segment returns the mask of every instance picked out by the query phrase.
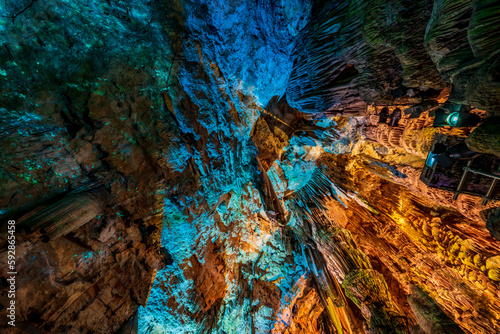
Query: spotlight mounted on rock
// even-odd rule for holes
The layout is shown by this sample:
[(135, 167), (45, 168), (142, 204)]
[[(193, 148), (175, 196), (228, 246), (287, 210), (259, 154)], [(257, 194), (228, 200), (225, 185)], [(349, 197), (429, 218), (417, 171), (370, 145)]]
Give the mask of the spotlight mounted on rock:
[(457, 126), (460, 119), (460, 113), (458, 112), (451, 112), (453, 113), (449, 114), (446, 120), (447, 123), (451, 126)]
[(441, 108), (436, 109), (435, 113), (435, 117), (433, 125), (435, 127), (451, 126), (452, 127), (469, 127), (476, 126), (480, 122), (481, 118), (477, 115), (470, 112), (471, 108), (470, 106), (458, 104), (450, 103), (446, 102)]

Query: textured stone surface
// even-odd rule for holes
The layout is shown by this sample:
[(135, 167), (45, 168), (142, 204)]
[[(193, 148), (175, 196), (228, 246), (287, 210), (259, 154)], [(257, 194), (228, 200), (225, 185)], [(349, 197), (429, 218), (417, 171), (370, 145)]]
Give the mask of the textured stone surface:
[[(428, 187), (418, 180), (435, 134), (464, 137), (471, 150), (498, 155), (498, 115), (500, 87), (498, 81), (499, 9), (496, 1), (352, 1), (253, 1), (180, 1), (13, 1), (0, 6), (0, 130), (0, 218), (16, 220), (17, 328), (7, 328), (11, 333), (255, 333), (499, 333), (500, 249), (498, 242), (498, 202), (462, 194), (454, 201), (452, 192)], [(433, 127), (435, 107), (448, 101), (473, 105), (472, 112), (487, 120), (476, 127)], [(6, 267), (7, 228), (2, 222), (0, 263)], [(0, 305), (8, 305), (5, 275), (2, 268)], [(407, 108), (428, 103), (431, 107), (417, 115), (404, 112)], [(0, 327), (6, 328), (6, 308), (1, 308)], [(383, 121), (384, 111), (393, 122)]]
[(415, 315), (418, 319), (420, 326), (425, 333), (464, 333), (444, 312), (442, 312), (432, 299), (416, 286), (412, 285), (410, 288), (411, 292), (409, 296), (409, 302)]

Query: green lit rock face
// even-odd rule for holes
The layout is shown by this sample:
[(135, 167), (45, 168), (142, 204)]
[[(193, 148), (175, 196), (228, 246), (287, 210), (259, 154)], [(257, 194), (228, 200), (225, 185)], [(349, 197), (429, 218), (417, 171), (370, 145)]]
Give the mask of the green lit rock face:
[[(114, 158), (121, 152), (131, 152), (144, 145), (159, 120), (163, 119), (161, 92), (167, 81), (172, 62), (173, 42), (162, 32), (165, 26), (173, 23), (166, 20), (160, 21), (162, 7), (153, 8), (151, 4), (136, 2), (119, 2), (114, 5), (90, 1), (76, 5), (71, 2), (55, 1), (47, 3), (33, 2), (26, 11), (12, 19), (22, 6), (4, 6), (0, 27), (4, 42), (0, 58), (2, 71), (1, 120), (6, 136), (1, 145), (4, 152), (16, 152), (20, 154), (6, 154), (3, 158), (2, 176), (5, 180), (5, 198), (11, 201), (2, 205), (6, 212), (24, 206), (42, 196), (46, 199), (87, 183), (102, 180), (110, 169), (102, 165), (102, 159), (113, 159), (111, 170), (124, 162)], [(153, 151), (159, 148), (150, 146), (148, 150)]]
[(175, 29), (179, 35), (177, 7), (143, 2), (58, 1), (32, 2), (22, 1), (1, 5), (0, 32), (3, 41), (0, 56), (0, 126), (2, 130), (0, 181), (2, 193), (0, 201), (1, 216), (17, 221), (17, 324), (21, 331), (37, 330), (54, 333), (77, 331), (108, 333), (116, 331), (133, 316), (139, 305), (145, 303), (154, 271), (161, 262), (158, 240), (160, 223), (157, 216), (162, 210), (157, 197), (158, 183), (165, 178), (163, 152), (177, 133), (171, 117), (165, 110), (162, 93), (175, 72), (172, 66), (176, 35), (164, 32)]

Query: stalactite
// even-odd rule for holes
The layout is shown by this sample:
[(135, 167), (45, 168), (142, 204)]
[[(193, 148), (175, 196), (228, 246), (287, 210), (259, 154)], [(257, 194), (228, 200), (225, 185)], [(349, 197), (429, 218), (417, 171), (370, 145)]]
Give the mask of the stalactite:
[(103, 188), (99, 188), (93, 190), (85, 191), (67, 196), (39, 212), (36, 213), (25, 220), (21, 220), (21, 225), (33, 232), (38, 232), (42, 234), (42, 240), (47, 242), (69, 233), (77, 229), (102, 213), (107, 203), (110, 194)]

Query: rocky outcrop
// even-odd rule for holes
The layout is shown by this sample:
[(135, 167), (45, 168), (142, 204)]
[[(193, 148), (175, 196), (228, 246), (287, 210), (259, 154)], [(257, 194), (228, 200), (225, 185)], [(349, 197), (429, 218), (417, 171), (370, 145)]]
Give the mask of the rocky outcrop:
[(408, 298), (413, 311), (419, 324), (421, 329), (426, 333), (464, 333), (461, 329), (443, 312), (439, 308), (434, 301), (415, 285), (410, 285), (411, 293)]
[[(2, 16), (1, 30), (4, 41), (0, 58), (2, 65), (1, 125), (3, 133), (0, 140), (2, 148), (0, 202), (2, 219), (16, 219), (17, 332), (76, 333), (109, 333), (118, 330), (122, 323), (133, 320), (140, 305), (145, 305), (155, 272), (163, 261), (159, 248), (162, 200), (158, 193), (162, 183), (170, 177), (165, 149), (168, 145), (166, 132), (172, 119), (164, 110), (160, 93), (173, 63), (159, 59), (172, 53), (176, 43), (165, 43), (169, 38), (159, 32), (164, 28), (175, 25), (175, 5), (165, 7), (140, 3), (95, 4), (91, 2), (75, 5), (53, 1), (49, 2), (23, 2), (6, 9)], [(1, 305), (8, 305), (7, 292), (3, 287), (0, 298)], [(6, 268), (7, 252), (1, 251), (2, 268)], [(1, 229), (2, 246), (6, 240), (6, 228)], [(5, 308), (2, 309), (2, 327), (6, 326)], [(162, 16), (168, 11), (169, 20)]]
[(474, 151), (484, 153), (493, 154), (498, 156), (500, 151), (500, 117), (490, 117), (473, 131), (470, 136), (466, 140), (467, 146)]
[[(491, 267), (498, 251), (497, 246), (479, 222), (468, 221), (455, 211), (445, 211), (422, 198), (414, 199), (409, 191), (400, 186), (382, 181), (374, 181), (381, 176), (370, 176), (364, 171), (351, 166), (350, 170), (356, 175), (353, 179), (358, 186), (352, 189), (357, 195), (347, 204), (348, 210), (340, 205), (329, 205), (324, 214), (337, 222), (340, 216), (346, 217), (344, 225), (353, 235), (362, 250), (371, 260), (380, 262), (388, 271), (382, 271), (386, 278), (395, 278), (400, 283), (390, 286), (392, 296), (405, 296), (409, 291), (407, 282), (414, 282), (428, 290), (442, 308), (451, 314), (453, 319), (464, 328), (472, 332), (486, 332), (494, 330), (497, 325), (492, 324), (489, 316), (483, 317), (485, 309), (480, 313), (468, 313), (476, 298), (484, 298), (481, 303), (493, 314), (498, 306), (488, 301), (497, 294), (497, 284), (484, 261), (491, 256)], [(440, 294), (444, 289), (453, 293), (454, 299), (443, 298)], [(402, 289), (407, 291), (402, 293), (397, 290)], [(342, 160), (336, 160), (337, 165)], [(328, 162), (330, 158), (322, 160)], [(377, 205), (376, 199), (380, 200)]]
[(499, 7), (494, 1), (461, 1), (457, 2), (443, 1), (435, 1), (431, 17), (428, 24), (425, 36), (425, 47), (444, 80), (453, 84), (451, 99), (456, 102), (473, 105), (489, 111), (492, 114), (496, 114), (499, 105), (498, 94), (499, 84), (498, 80), (499, 62), (498, 48), (500, 41), (497, 35), (491, 33), (499, 23), (497, 14)]
[(435, 90), (443, 89), (445, 85), (423, 45), (427, 23), (431, 17), (432, 1), (400, 4), (373, 1), (360, 3), (348, 1), (338, 2), (318, 2), (315, 6), (315, 14), (299, 38), (300, 42), (296, 48), (297, 59), (286, 91), (291, 105), (305, 112), (329, 112), (354, 114), (363, 112), (370, 103), (386, 104), (415, 103)]
[(313, 17), (301, 34), (296, 51), (297, 58), (287, 90), (291, 105), (305, 112), (361, 113), (365, 110), (367, 104), (395, 105), (421, 102), (445, 87), (447, 82), (453, 84), (451, 100), (458, 103), (471, 104), (494, 114), (498, 104), (498, 53), (499, 38), (490, 30), (498, 25), (497, 12), (499, 7), (493, 2), (466, 1), (457, 2), (425, 1), (411, 3), (361, 2), (344, 1), (336, 2), (320, 1), (315, 4)]
[(350, 298), (360, 310), (369, 325), (370, 330), (375, 333), (398, 332), (406, 332), (408, 328), (408, 320), (404, 314), (394, 302), (384, 277), (379, 271), (373, 270), (370, 260), (357, 246), (348, 230), (342, 229), (337, 227), (327, 234), (320, 232), (318, 239), (322, 252), (327, 256), (328, 262), (328, 270), (335, 274), (336, 279), (341, 282), (348, 298)]
[(493, 237), (497, 240), (500, 240), (500, 210), (497, 208), (492, 209), (494, 210), (489, 210), (488, 215), (486, 221), (486, 227), (490, 233), (492, 237)]

